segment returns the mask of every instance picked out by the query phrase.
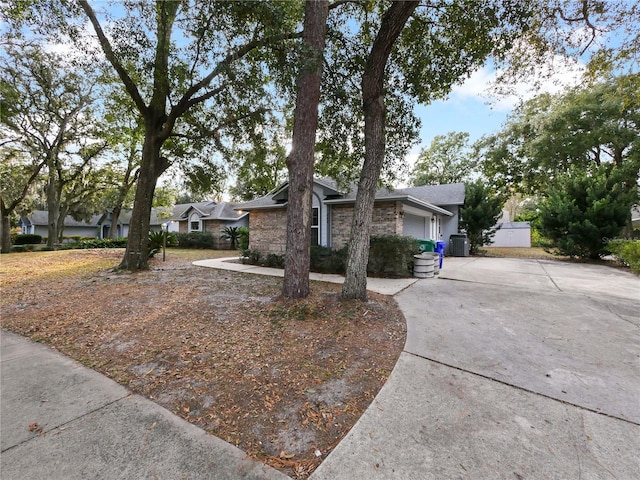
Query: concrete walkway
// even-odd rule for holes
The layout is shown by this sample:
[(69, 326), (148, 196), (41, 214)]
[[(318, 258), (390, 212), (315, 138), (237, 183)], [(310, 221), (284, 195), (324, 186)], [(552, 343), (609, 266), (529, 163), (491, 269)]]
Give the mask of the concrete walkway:
[[(284, 269), (263, 267), (238, 263), (238, 257), (236, 257), (202, 260), (193, 262), (194, 265), (199, 266), (269, 276), (284, 277)], [(409, 286), (417, 282), (417, 278), (386, 279), (376, 278), (367, 278), (367, 287), (368, 290), (386, 295), (395, 295)], [(344, 282), (344, 277), (336, 274), (323, 274), (311, 272), (309, 276), (310, 280), (341, 284)]]
[[(311, 479), (638, 479), (640, 467), (640, 280), (630, 273), (606, 267), (545, 261), (448, 257), (438, 279), (369, 282), (369, 286), (388, 294), (394, 294), (408, 321), (407, 345), (388, 381), (359, 422), (313, 474)], [(0, 348), (1, 404), (1, 479), (45, 478), (50, 479), (267, 479), (288, 478), (275, 470), (247, 459), (243, 452), (175, 416), (168, 411), (54, 351), (13, 334), (2, 331)], [(198, 265), (271, 275), (275, 271), (215, 260)]]

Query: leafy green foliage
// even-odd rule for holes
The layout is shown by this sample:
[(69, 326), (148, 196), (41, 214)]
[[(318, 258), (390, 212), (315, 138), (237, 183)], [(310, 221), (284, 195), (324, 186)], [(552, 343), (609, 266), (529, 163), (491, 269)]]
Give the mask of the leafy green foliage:
[(607, 245), (607, 249), (625, 264), (629, 266), (632, 271), (637, 274), (640, 274), (640, 240), (635, 240), (616, 239), (608, 241)]
[(332, 274), (342, 274), (345, 272), (345, 268), (347, 252), (347, 248), (346, 246), (338, 250), (334, 250), (328, 247), (316, 246), (312, 246), (310, 252), (310, 269), (314, 272)]
[(436, 135), (427, 149), (422, 149), (416, 162), (412, 175), (412, 182), (413, 186), (463, 183), (469, 179), (472, 168), (468, 142), (469, 134), (465, 132), (450, 132), (446, 136)]
[(238, 247), (240, 250), (244, 250), (248, 249), (249, 245), (249, 236), (250, 232), (248, 227), (239, 227), (238, 230)]
[(154, 255), (162, 250), (165, 239), (166, 235), (166, 247), (174, 247), (178, 246), (178, 239), (175, 232), (156, 231), (149, 231), (149, 257), (153, 257)]
[(60, 247), (63, 249), (86, 249), (109, 248), (122, 248), (126, 247), (127, 242), (127, 238), (106, 239), (102, 239), (92, 238), (94, 239), (81, 240), (77, 242), (72, 242), (64, 244)]
[(231, 250), (236, 250), (240, 236), (239, 227), (232, 227), (226, 226), (222, 231), (221, 239), (229, 240), (231, 243)]
[(460, 209), (460, 228), (466, 231), (469, 243), (470, 254), (476, 253), (481, 246), (490, 243), (491, 239), (495, 233), (495, 226), (502, 213), (502, 207), (504, 203), (503, 197), (490, 188), (481, 180), (474, 181), (476, 182), (466, 184), (464, 205)]
[(400, 235), (371, 236), (370, 242), (369, 257), (367, 269), (367, 273), (372, 276), (379, 277), (410, 277), (412, 274), (413, 260), (413, 255), (420, 253), (418, 240)]
[(178, 246), (181, 248), (206, 249), (214, 249), (214, 239), (212, 234), (207, 232), (191, 232), (189, 233), (177, 233)]
[[(412, 238), (399, 235), (372, 236), (367, 273), (371, 276), (393, 278), (409, 277), (412, 275), (413, 255), (419, 252), (418, 241)], [(325, 273), (344, 274), (345, 270), (347, 251), (347, 247), (336, 250), (327, 247), (316, 246), (311, 247), (310, 268), (311, 272)], [(266, 255), (256, 250), (243, 250), (241, 259), (243, 263), (274, 268), (283, 268), (284, 262), (283, 256), (270, 253)]]
[(37, 234), (19, 234), (15, 236), (13, 243), (16, 245), (21, 245), (38, 244), (42, 243), (42, 236)]
[(482, 139), (476, 146), (484, 176), (503, 192), (517, 191), (528, 194), (535, 194), (560, 175), (574, 168), (586, 171), (610, 162), (618, 167), (630, 163), (636, 167), (628, 170), (627, 182), (635, 182), (640, 164), (640, 96), (638, 92), (640, 76), (617, 76), (592, 86), (578, 87), (558, 95), (542, 94), (519, 107), (509, 119), (504, 129), (496, 134)]
[(615, 174), (619, 171), (609, 166), (602, 166), (591, 174), (575, 169), (559, 178), (556, 184), (550, 187), (546, 197), (540, 204), (540, 212), (541, 234), (552, 241), (553, 246), (559, 254), (575, 257), (596, 259), (608, 253), (607, 246), (608, 240), (619, 236), (629, 217), (632, 204), (637, 200), (637, 189), (635, 185), (629, 186), (620, 181), (620, 176)]

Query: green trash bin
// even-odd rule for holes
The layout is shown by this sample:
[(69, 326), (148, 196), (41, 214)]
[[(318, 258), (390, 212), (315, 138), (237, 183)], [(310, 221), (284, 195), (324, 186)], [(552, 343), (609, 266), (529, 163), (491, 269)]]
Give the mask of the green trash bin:
[(419, 249), (421, 253), (426, 252), (435, 252), (436, 242), (430, 239), (418, 239), (419, 245)]

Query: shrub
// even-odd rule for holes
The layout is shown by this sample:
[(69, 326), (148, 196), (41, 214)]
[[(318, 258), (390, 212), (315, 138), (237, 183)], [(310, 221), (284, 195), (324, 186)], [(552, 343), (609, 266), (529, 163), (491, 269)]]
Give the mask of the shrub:
[(273, 268), (284, 268), (284, 255), (280, 255), (272, 253), (269, 253), (266, 257), (260, 264), (261, 266)]
[(261, 259), (261, 252), (257, 250), (252, 250), (246, 249), (241, 252), (241, 263), (245, 264), (254, 265), (258, 265)]
[(177, 236), (178, 245), (180, 248), (203, 249), (214, 249), (214, 240), (213, 235), (209, 233), (192, 232), (190, 233), (179, 233)]
[(311, 247), (310, 256), (311, 271), (321, 273), (331, 273), (342, 274), (345, 272), (345, 268), (347, 252), (347, 248), (346, 246), (338, 250), (333, 250), (329, 247), (316, 246)]
[(412, 275), (413, 260), (413, 255), (419, 253), (419, 244), (417, 240), (411, 237), (407, 237), (400, 235), (371, 236), (370, 244), (369, 259), (367, 269), (368, 274), (372, 276), (391, 277), (408, 277)]
[[(149, 258), (153, 257), (157, 253), (162, 250), (165, 232), (161, 231), (149, 231)], [(166, 232), (166, 247), (173, 247), (178, 246), (178, 240), (174, 232)]]
[(248, 249), (249, 245), (249, 228), (247, 227), (239, 227), (237, 231), (238, 231), (238, 248), (243, 251)]
[(37, 234), (20, 234), (15, 236), (14, 245), (23, 245), (38, 244), (42, 243), (42, 236)]
[(232, 227), (226, 226), (222, 231), (221, 239), (227, 240), (231, 242), (230, 248), (234, 251), (237, 247), (239, 239), (239, 234), (238, 227)]
[(78, 242), (72, 243), (65, 245), (65, 248), (70, 249), (76, 248), (77, 249), (84, 249), (107, 248), (122, 248), (126, 247), (127, 242), (127, 238), (107, 239), (101, 239), (93, 238), (88, 240), (82, 240)]
[(607, 246), (608, 250), (620, 260), (620, 261), (629, 266), (632, 271), (637, 274), (640, 274), (640, 240), (631, 240), (615, 239), (608, 242)]
[(10, 250), (11, 250), (12, 253), (22, 253), (27, 251), (27, 245), (13, 245)]
[[(412, 276), (413, 260), (413, 255), (419, 252), (419, 245), (416, 239), (399, 235), (388, 235), (371, 238), (369, 259), (367, 272), (372, 276), (397, 278), (398, 277), (408, 277)], [(327, 247), (311, 247), (311, 272), (344, 274), (347, 254), (347, 246), (337, 250), (333, 250)], [(244, 250), (242, 253), (241, 262), (246, 264), (257, 265), (275, 268), (284, 268), (284, 256), (270, 253), (265, 258), (259, 250)]]

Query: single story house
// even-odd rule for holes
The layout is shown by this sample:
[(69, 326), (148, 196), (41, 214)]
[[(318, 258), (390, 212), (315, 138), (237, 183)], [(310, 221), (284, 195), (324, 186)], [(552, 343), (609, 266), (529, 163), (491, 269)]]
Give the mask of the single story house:
[[(465, 198), (465, 186), (461, 183), (444, 185), (424, 186), (390, 190), (385, 187), (376, 191), (371, 231), (371, 235), (397, 234), (427, 239), (448, 241), (450, 235), (458, 232), (459, 209)], [(331, 178), (317, 178), (313, 180), (312, 226), (311, 245), (320, 245), (338, 249), (347, 244), (349, 238), (357, 187), (342, 188)], [(238, 205), (236, 209), (249, 213), (250, 239), (249, 248), (265, 252), (281, 254), (286, 250), (286, 211), (288, 196), (288, 181), (263, 197)]]
[(490, 244), (487, 246), (498, 247), (518, 247), (531, 248), (531, 228), (529, 222), (504, 222), (498, 224), (499, 228), (495, 233)]
[[(69, 215), (65, 217), (63, 235), (67, 237), (78, 236), (82, 237), (109, 238), (109, 233), (112, 226), (112, 209), (100, 214), (93, 215), (89, 221), (76, 220)], [(48, 233), (48, 212), (44, 210), (35, 210), (29, 214), (21, 216), (18, 226), (22, 228), (22, 233), (32, 233), (47, 237)], [(154, 207), (151, 212), (150, 223), (150, 231), (161, 231), (161, 225), (170, 221), (174, 210), (163, 207)], [(129, 225), (131, 217), (131, 210), (123, 210), (120, 214), (116, 225), (117, 237), (128, 237)], [(168, 230), (172, 230), (170, 222)], [(177, 225), (173, 228), (177, 231)]]
[[(39, 235), (45, 238), (48, 236), (48, 211), (44, 210), (36, 210), (27, 215), (22, 215), (17, 225), (22, 229), (22, 234), (34, 234)], [(63, 235), (67, 237), (77, 236), (84, 237), (96, 237), (98, 232), (97, 225), (100, 215), (93, 215), (89, 221), (77, 220), (67, 214), (64, 220), (64, 230)]]
[(211, 201), (186, 204), (181, 204), (175, 206), (170, 220), (178, 225), (178, 231), (182, 233), (190, 233), (194, 232), (211, 233), (213, 236), (215, 248), (230, 248), (230, 241), (225, 239), (221, 238), (222, 232), (226, 227), (248, 227), (249, 223), (249, 213), (238, 208), (240, 204), (229, 202), (223, 202), (219, 203)]
[[(150, 224), (150, 231), (161, 231), (163, 223), (167, 223), (172, 214), (172, 210), (166, 207), (155, 207), (151, 209)], [(97, 221), (98, 233), (98, 238), (109, 238), (110, 231), (113, 227), (112, 222), (114, 221), (111, 208), (101, 215)], [(117, 224), (115, 227), (117, 231), (116, 237), (120, 238), (128, 236), (130, 222), (132, 214), (132, 210), (122, 210), (118, 218)], [(66, 235), (66, 226), (65, 233)]]

